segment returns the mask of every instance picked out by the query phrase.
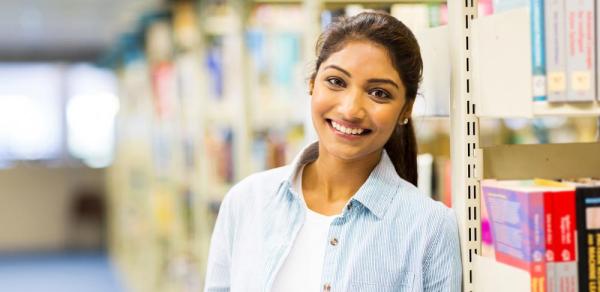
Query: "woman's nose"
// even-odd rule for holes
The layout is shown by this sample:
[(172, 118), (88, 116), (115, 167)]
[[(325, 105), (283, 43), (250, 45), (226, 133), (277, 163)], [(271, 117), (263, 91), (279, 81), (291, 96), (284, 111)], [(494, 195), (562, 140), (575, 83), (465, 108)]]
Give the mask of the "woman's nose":
[(363, 119), (365, 116), (365, 111), (363, 103), (363, 97), (361, 92), (357, 90), (349, 91), (347, 95), (345, 95), (341, 102), (340, 108), (340, 112), (346, 120), (350, 120)]

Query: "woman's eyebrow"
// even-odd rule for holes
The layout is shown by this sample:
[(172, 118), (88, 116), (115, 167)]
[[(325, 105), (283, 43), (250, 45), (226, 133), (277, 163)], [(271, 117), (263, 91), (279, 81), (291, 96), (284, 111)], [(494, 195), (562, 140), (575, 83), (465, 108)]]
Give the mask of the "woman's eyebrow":
[[(395, 82), (390, 79), (380, 78), (373, 78), (366, 81), (369, 83), (386, 83), (391, 85), (399, 89), (399, 86)], [(351, 78), (352, 77), (350, 73), (347, 71), (336, 65), (329, 65), (324, 67), (324, 70), (330, 68), (335, 69), (345, 74), (346, 75)]]
[(350, 73), (347, 71), (338, 66), (334, 65), (329, 65), (325, 67), (324, 68), (324, 69), (331, 68), (335, 69), (339, 71), (340, 71), (346, 75), (351, 78), (352, 77)]
[(398, 89), (399, 89), (399, 86), (393, 81), (389, 79), (377, 78), (373, 79), (370, 79), (366, 81), (369, 83), (386, 83), (392, 85)]

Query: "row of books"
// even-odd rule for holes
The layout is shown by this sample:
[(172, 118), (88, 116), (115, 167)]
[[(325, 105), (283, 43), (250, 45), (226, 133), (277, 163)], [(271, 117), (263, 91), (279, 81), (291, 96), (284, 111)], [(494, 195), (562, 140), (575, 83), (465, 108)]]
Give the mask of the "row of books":
[(531, 291), (597, 291), (600, 286), (600, 265), (597, 255), (600, 250), (600, 180), (590, 179), (556, 181), (536, 179), (535, 180), (509, 181), (486, 180), (481, 183), (484, 202), (482, 206), (482, 232), (483, 256), (494, 257), (497, 261), (529, 272), (531, 279)]
[(303, 123), (305, 119), (305, 111), (299, 109), (307, 109), (308, 103), (306, 81), (309, 71), (302, 46), (305, 26), (305, 18), (301, 5), (265, 5), (258, 5), (250, 12), (245, 32), (248, 72), (245, 76), (248, 85), (246, 93), (249, 101), (249, 114), (253, 129), (270, 128), (276, 125), (282, 125), (290, 126)]
[(435, 27), (447, 24), (448, 18), (448, 9), (446, 4), (430, 3), (432, 4), (396, 4), (385, 6), (368, 8), (363, 5), (357, 4), (348, 5), (342, 8), (325, 10), (321, 13), (321, 25), (323, 29), (332, 22), (336, 21), (336, 19), (342, 16), (353, 16), (368, 9), (381, 10), (388, 12), (395, 17), (400, 20), (412, 30), (415, 31), (430, 27)]
[(596, 16), (600, 7), (594, 0), (494, 0), (494, 12), (498, 13), (519, 7), (529, 6), (531, 22), (532, 86), (533, 101), (566, 102), (590, 102), (598, 98), (596, 93), (598, 86), (597, 74), (599, 69), (597, 62), (598, 39), (596, 33), (599, 22)]

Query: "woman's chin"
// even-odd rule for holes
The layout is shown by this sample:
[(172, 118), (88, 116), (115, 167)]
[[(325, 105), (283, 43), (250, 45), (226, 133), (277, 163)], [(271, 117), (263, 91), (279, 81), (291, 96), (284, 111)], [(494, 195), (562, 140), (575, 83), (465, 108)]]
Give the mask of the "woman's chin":
[(364, 158), (368, 157), (371, 151), (363, 146), (355, 145), (346, 145), (338, 143), (329, 143), (329, 145), (323, 145), (328, 155), (335, 157), (341, 160), (348, 161), (355, 161)]

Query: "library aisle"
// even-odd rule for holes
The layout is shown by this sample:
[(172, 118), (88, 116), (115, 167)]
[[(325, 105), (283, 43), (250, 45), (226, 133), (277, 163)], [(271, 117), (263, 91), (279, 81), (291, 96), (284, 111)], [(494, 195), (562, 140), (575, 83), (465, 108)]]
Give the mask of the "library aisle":
[(600, 6), (593, 0), (144, 0), (31, 1), (3, 0), (0, 4), (0, 291), (23, 292), (51, 291), (180, 292), (203, 291), (211, 236), (224, 196), (234, 185), (250, 175), (289, 164), (304, 147), (318, 138), (310, 114), (309, 78), (314, 68), (316, 39), (330, 24), (365, 11), (383, 11), (402, 21), (418, 39), (423, 62), (423, 76), (411, 115), (418, 146), (418, 192), (454, 210), (461, 247), (463, 291), (592, 291), (600, 282), (592, 271), (600, 271), (595, 251), (600, 250), (600, 65)]

